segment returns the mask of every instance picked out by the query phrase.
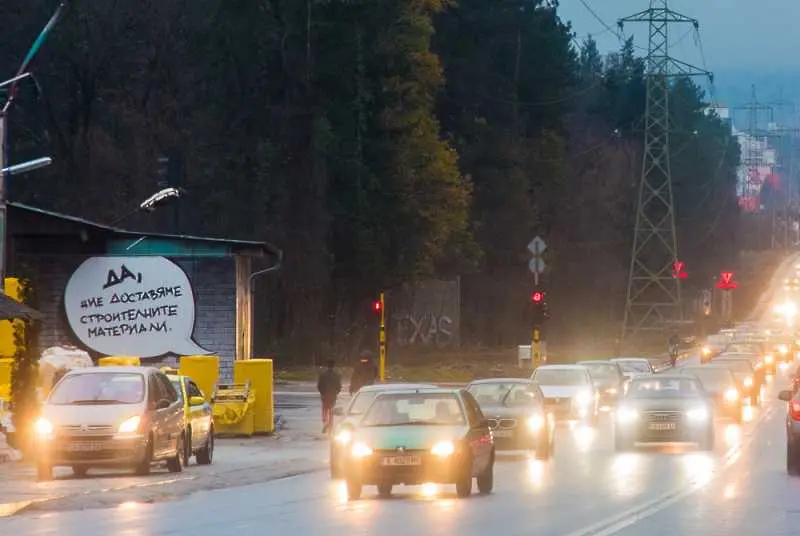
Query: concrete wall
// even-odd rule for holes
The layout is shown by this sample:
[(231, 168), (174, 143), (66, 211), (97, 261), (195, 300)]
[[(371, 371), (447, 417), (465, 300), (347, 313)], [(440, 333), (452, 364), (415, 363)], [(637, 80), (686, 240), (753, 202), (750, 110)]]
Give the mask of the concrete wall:
[[(171, 259), (186, 272), (194, 288), (196, 307), (194, 338), (197, 343), (220, 356), (221, 378), (225, 380), (232, 379), (232, 370), (235, 351), (236, 325), (236, 302), (234, 258)], [(87, 257), (67, 255), (19, 255), (8, 276), (25, 275), (30, 277), (36, 294), (37, 306), (43, 316), (40, 328), (39, 343), (41, 349), (56, 345), (70, 344), (81, 346), (80, 342), (74, 337), (67, 321), (63, 304), (63, 293), (70, 275)], [(173, 355), (163, 358), (155, 358), (149, 361), (177, 363)]]

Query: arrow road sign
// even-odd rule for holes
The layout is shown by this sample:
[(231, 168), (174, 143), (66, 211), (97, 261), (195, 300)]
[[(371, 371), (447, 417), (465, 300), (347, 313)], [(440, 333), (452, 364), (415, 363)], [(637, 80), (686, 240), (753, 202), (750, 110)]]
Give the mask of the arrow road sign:
[(541, 237), (537, 236), (527, 245), (528, 250), (536, 257), (540, 256), (546, 250), (547, 246), (544, 240)]

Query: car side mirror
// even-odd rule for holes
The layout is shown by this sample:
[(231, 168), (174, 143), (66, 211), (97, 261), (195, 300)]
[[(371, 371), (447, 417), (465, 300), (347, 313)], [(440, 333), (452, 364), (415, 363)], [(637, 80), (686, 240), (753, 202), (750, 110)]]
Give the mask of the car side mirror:
[(198, 396), (193, 396), (189, 398), (189, 405), (192, 406), (199, 406), (204, 404), (206, 400), (202, 397)]
[(170, 407), (171, 403), (168, 399), (160, 399), (156, 405), (156, 410), (161, 410), (166, 409)]
[(343, 408), (339, 407), (335, 407), (333, 410), (333, 415), (336, 416), (342, 416), (344, 415), (344, 411)]
[(789, 402), (792, 398), (792, 392), (788, 390), (784, 390), (779, 392), (778, 398), (783, 401)]

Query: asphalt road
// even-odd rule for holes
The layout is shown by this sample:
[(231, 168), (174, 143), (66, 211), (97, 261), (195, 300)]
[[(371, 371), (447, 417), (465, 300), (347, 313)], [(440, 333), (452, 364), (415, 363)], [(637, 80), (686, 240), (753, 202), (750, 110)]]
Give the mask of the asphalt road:
[(782, 377), (768, 385), (764, 407), (746, 411), (743, 425), (719, 423), (717, 447), (713, 453), (700, 453), (690, 448), (650, 449), (618, 454), (613, 450), (611, 417), (607, 414), (596, 429), (560, 427), (555, 458), (549, 462), (535, 461), (522, 454), (498, 456), (495, 493), (458, 500), (452, 486), (398, 487), (392, 499), (379, 500), (374, 490), (367, 488), (363, 501), (347, 502), (342, 484), (329, 482), (325, 471), (246, 487), (199, 493), (183, 501), (152, 504), (126, 504), (114, 509), (27, 515), (0, 521), (1, 534), (45, 535), (154, 535), (183, 534), (197, 536), (284, 534), (368, 535), (403, 536), (410, 534), (439, 535), (495, 533), (502, 536), (605, 534), (645, 535), (670, 534), (788, 534), (800, 527), (800, 510), (788, 504), (800, 491), (800, 479), (789, 479), (784, 471), (785, 449), (782, 422), (785, 406), (776, 399), (777, 385), (786, 384)]

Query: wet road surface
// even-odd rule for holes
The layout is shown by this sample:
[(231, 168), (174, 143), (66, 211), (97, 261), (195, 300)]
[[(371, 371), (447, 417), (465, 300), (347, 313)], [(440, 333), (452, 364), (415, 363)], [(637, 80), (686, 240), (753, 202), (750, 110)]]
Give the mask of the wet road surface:
[(31, 536), (48, 534), (69, 535), (152, 535), (185, 534), (192, 536), (270, 534), (383, 535), (387, 536), (475, 534), (571, 536), (581, 534), (614, 534), (654, 536), (660, 534), (789, 534), (781, 529), (800, 528), (800, 507), (795, 514), (790, 502), (800, 491), (800, 479), (791, 479), (785, 474), (784, 403), (777, 401), (777, 389), (788, 381), (780, 376), (768, 385), (763, 408), (747, 409), (743, 425), (719, 423), (715, 451), (707, 454), (685, 446), (617, 453), (613, 449), (613, 426), (610, 415), (605, 415), (596, 429), (564, 426), (558, 431), (555, 459), (545, 462), (530, 459), (526, 454), (498, 455), (494, 494), (457, 500), (453, 486), (396, 487), (392, 499), (378, 499), (376, 489), (367, 487), (362, 501), (347, 502), (343, 484), (329, 480), (325, 471), (257, 485), (196, 494), (185, 500), (155, 504), (128, 503), (114, 509), (25, 515), (0, 521), (0, 533)]

